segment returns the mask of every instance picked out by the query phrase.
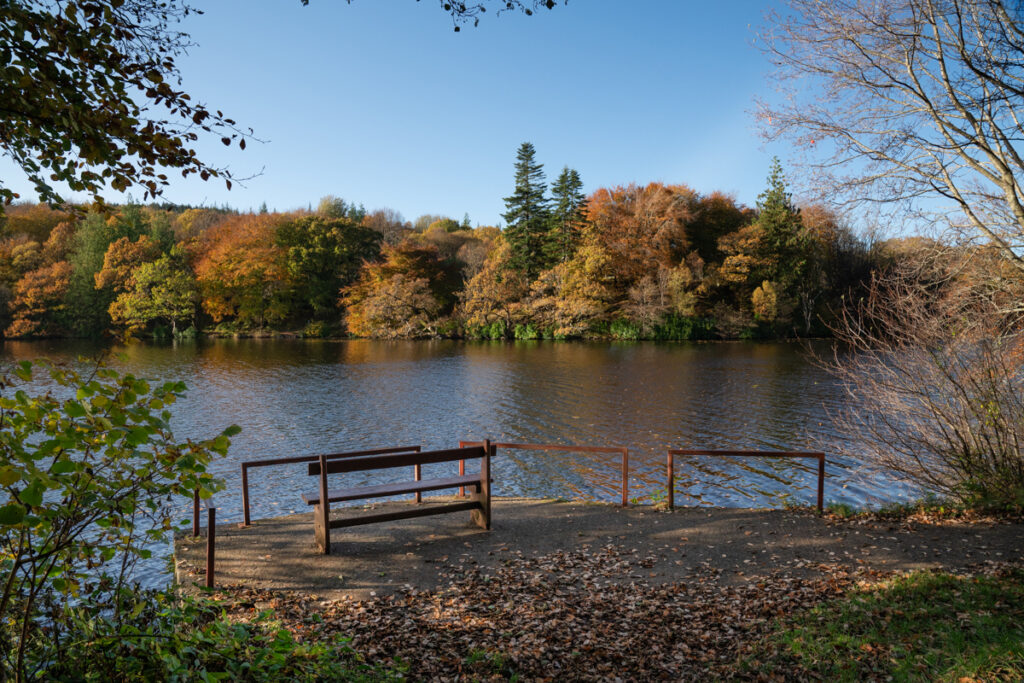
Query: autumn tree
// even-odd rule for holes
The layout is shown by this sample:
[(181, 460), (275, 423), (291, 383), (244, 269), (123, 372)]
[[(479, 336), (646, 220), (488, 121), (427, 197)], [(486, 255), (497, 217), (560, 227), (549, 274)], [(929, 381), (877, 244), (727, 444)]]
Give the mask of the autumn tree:
[(276, 243), (277, 224), (288, 218), (273, 214), (233, 216), (212, 228), (201, 253), (196, 255), (195, 271), (200, 289), (203, 309), (216, 322), (233, 320), (243, 327), (262, 327), (282, 322), (289, 314), (287, 291), (291, 284), (285, 261), (284, 249)]
[(687, 225), (692, 216), (691, 199), (697, 195), (686, 186), (651, 183), (642, 187), (634, 184), (609, 188), (600, 188), (589, 197), (585, 210), (586, 218), (592, 223), (595, 235), (611, 257), (611, 268), (619, 288), (624, 291), (645, 275), (660, 268), (671, 269), (689, 252)]
[(71, 282), (72, 266), (66, 260), (57, 262), (28, 272), (15, 284), (14, 293), (15, 297), (12, 303), (13, 319), (4, 335), (13, 337), (30, 336), (46, 336), (61, 335), (67, 332), (65, 313), (67, 308), (65, 300)]
[(340, 303), (346, 308), (346, 325), (351, 333), (360, 336), (388, 338), (430, 336), (434, 334), (433, 326), (438, 317), (450, 313), (456, 301), (457, 291), (462, 283), (457, 265), (444, 258), (435, 246), (413, 239), (408, 239), (399, 245), (382, 249), (382, 260), (364, 265), (358, 281), (344, 291)]
[(737, 203), (735, 198), (721, 192), (713, 192), (689, 203), (693, 216), (686, 224), (686, 235), (690, 246), (705, 263), (719, 263), (722, 259), (722, 255), (718, 248), (719, 240), (725, 236), (735, 232), (755, 219), (755, 212)]
[(45, 241), (55, 226), (68, 220), (68, 212), (52, 208), (42, 203), (29, 203), (21, 202), (9, 206), (4, 209), (0, 209), (0, 225), (2, 229), (0, 234), (12, 236), (25, 235), (40, 243)]
[(134, 287), (132, 280), (135, 270), (145, 263), (156, 259), (161, 254), (158, 245), (146, 235), (143, 235), (133, 242), (127, 237), (122, 237), (111, 243), (104, 255), (103, 266), (94, 276), (95, 288), (100, 289), (109, 289), (118, 294), (126, 292)]
[(557, 338), (585, 337), (595, 325), (603, 319), (613, 304), (616, 292), (608, 285), (611, 280), (610, 257), (601, 246), (592, 241), (584, 241), (570, 260), (556, 265), (543, 273), (532, 285), (528, 306), (530, 314), (537, 324)]
[(362, 221), (363, 225), (377, 232), (381, 235), (382, 244), (389, 245), (397, 245), (412, 228), (399, 211), (385, 208), (372, 211), (366, 214)]
[(459, 314), (473, 337), (475, 334), (495, 338), (511, 337), (516, 324), (524, 319), (526, 308), (523, 302), (530, 290), (530, 282), (522, 271), (512, 266), (512, 250), (504, 231), (496, 240), (495, 247), (488, 256), (482, 268), (467, 284), (461, 295)]
[(130, 332), (142, 331), (152, 323), (162, 321), (169, 324), (172, 336), (177, 334), (179, 322), (194, 323), (198, 297), (198, 292), (195, 277), (188, 267), (184, 250), (176, 247), (168, 254), (163, 255), (155, 260), (142, 263), (133, 270), (129, 283), (112, 303), (109, 310), (112, 321)]
[(549, 202), (546, 196), (547, 187), (543, 167), (535, 158), (535, 148), (530, 142), (523, 142), (518, 150), (515, 166), (515, 185), (513, 194), (505, 198), (506, 212), (502, 215), (507, 224), (505, 231), (509, 252), (509, 266), (523, 273), (528, 280), (532, 280), (548, 263), (550, 250), (550, 215)]

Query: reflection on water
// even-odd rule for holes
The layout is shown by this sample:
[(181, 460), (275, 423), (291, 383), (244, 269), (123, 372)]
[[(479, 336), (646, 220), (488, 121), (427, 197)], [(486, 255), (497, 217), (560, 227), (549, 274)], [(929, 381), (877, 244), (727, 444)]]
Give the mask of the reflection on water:
[[(190, 392), (175, 408), (174, 429), (178, 439), (207, 437), (234, 423), (242, 427), (228, 458), (215, 465), (215, 472), (228, 478), (228, 490), (217, 495), (219, 521), (240, 520), (239, 461), (394, 445), (421, 444), (425, 449), (451, 447), (463, 438), (630, 447), (630, 497), (644, 501), (664, 490), (666, 448), (804, 449), (837, 442), (828, 418), (842, 402), (842, 393), (822, 371), (809, 363), (798, 344), (701, 344), (501, 342), (496, 343), (266, 340), (213, 340), (166, 345), (138, 344), (117, 348), (116, 367), (152, 378), (185, 380)], [(815, 461), (762, 459), (734, 461), (707, 458), (677, 459), (677, 503), (777, 507), (787, 493), (796, 501), (814, 501)], [(551, 452), (501, 452), (494, 466), (495, 494), (618, 500), (620, 483), (618, 455)], [(254, 518), (302, 510), (299, 494), (313, 487), (303, 465), (251, 471), (250, 484)], [(902, 491), (884, 476), (863, 471), (856, 462), (830, 456), (825, 498), (857, 504), (901, 497)], [(7, 341), (2, 347), (5, 362), (44, 356), (63, 359), (98, 353), (100, 347), (88, 344)], [(352, 485), (405, 478), (408, 473), (386, 471), (345, 476)]]

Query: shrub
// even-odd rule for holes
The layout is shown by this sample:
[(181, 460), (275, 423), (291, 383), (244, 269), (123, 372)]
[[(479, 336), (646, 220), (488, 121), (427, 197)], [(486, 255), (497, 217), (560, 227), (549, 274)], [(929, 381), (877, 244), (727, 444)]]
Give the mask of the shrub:
[(58, 657), (43, 672), (46, 678), (54, 680), (155, 681), (164, 680), (329, 681), (375, 681), (400, 680), (400, 668), (393, 671), (364, 664), (343, 638), (305, 643), (298, 643), (289, 631), (278, 626), (271, 611), (260, 612), (250, 623), (228, 622), (217, 603), (209, 599), (179, 598), (170, 591), (147, 591), (139, 593), (124, 590), (106, 596), (102, 603), (117, 609), (98, 609), (95, 603), (70, 607), (66, 613), (66, 624), (75, 634)]
[(70, 367), (24, 362), (0, 381), (0, 441), (4, 454), (0, 470), (0, 542), (2, 549), (0, 572), (0, 677), (24, 680), (53, 665), (59, 654), (79, 637), (67, 627), (67, 614), (73, 605), (91, 605), (96, 609), (118, 609), (104, 600), (125, 585), (135, 559), (149, 556), (148, 544), (164, 540), (173, 529), (168, 500), (197, 490), (206, 498), (223, 485), (205, 471), (214, 456), (226, 454), (235, 426), (208, 441), (175, 443), (170, 427), (170, 408), (185, 389), (184, 383), (157, 384), (101, 366), (84, 375)]
[(1024, 336), (1014, 315), (1009, 314), (984, 279), (961, 272), (966, 266), (946, 263), (938, 272), (897, 271), (876, 279), (857, 309), (846, 313), (836, 325), (836, 335), (852, 352), (837, 355), (829, 365), (852, 397), (838, 425), (851, 439), (852, 451), (929, 491), (971, 506), (1024, 509), (1024, 370)]

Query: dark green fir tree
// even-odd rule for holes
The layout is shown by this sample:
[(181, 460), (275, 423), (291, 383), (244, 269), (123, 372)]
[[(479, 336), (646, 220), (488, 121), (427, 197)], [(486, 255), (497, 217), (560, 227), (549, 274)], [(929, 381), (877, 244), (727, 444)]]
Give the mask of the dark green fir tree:
[(762, 229), (761, 248), (764, 261), (767, 265), (762, 277), (787, 289), (801, 277), (806, 261), (806, 241), (799, 209), (794, 204), (786, 186), (781, 164), (776, 156), (773, 160), (768, 180), (768, 187), (757, 197), (758, 223)]
[(504, 235), (511, 248), (511, 268), (524, 273), (531, 281), (549, 264), (550, 215), (549, 202), (545, 195), (547, 187), (543, 166), (535, 160), (535, 148), (530, 142), (524, 142), (519, 148), (515, 165), (515, 188), (512, 195), (505, 198), (506, 210), (503, 217), (507, 224)]
[(549, 246), (551, 259), (556, 262), (564, 262), (569, 260), (575, 252), (580, 240), (583, 220), (583, 211), (586, 199), (582, 191), (583, 185), (578, 172), (565, 166), (552, 185), (552, 208)]

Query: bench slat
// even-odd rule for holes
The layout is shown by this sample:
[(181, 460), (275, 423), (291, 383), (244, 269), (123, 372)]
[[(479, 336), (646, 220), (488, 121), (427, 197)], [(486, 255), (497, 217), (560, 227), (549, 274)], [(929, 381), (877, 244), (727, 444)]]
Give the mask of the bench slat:
[[(431, 491), (475, 484), (479, 486), (480, 482), (479, 474), (407, 482), (341, 489), (329, 495), (328, 502), (337, 502), (404, 494), (409, 493)], [(319, 493), (302, 494), (303, 501), (308, 505), (317, 505), (321, 502)]]
[[(403, 454), (371, 456), (340, 460), (331, 460), (326, 463), (326, 472), (330, 474), (410, 466), (418, 464), (429, 464), (462, 460), (483, 458), (485, 454), (482, 447), (463, 448)], [(308, 475), (315, 476), (320, 475), (321, 467), (319, 462), (313, 462), (308, 465)]]
[(484, 509), (479, 501), (472, 502), (458, 503), (426, 507), (415, 507), (400, 511), (353, 517), (337, 520), (329, 521), (329, 528), (341, 528), (372, 523), (419, 517), (445, 513)]

